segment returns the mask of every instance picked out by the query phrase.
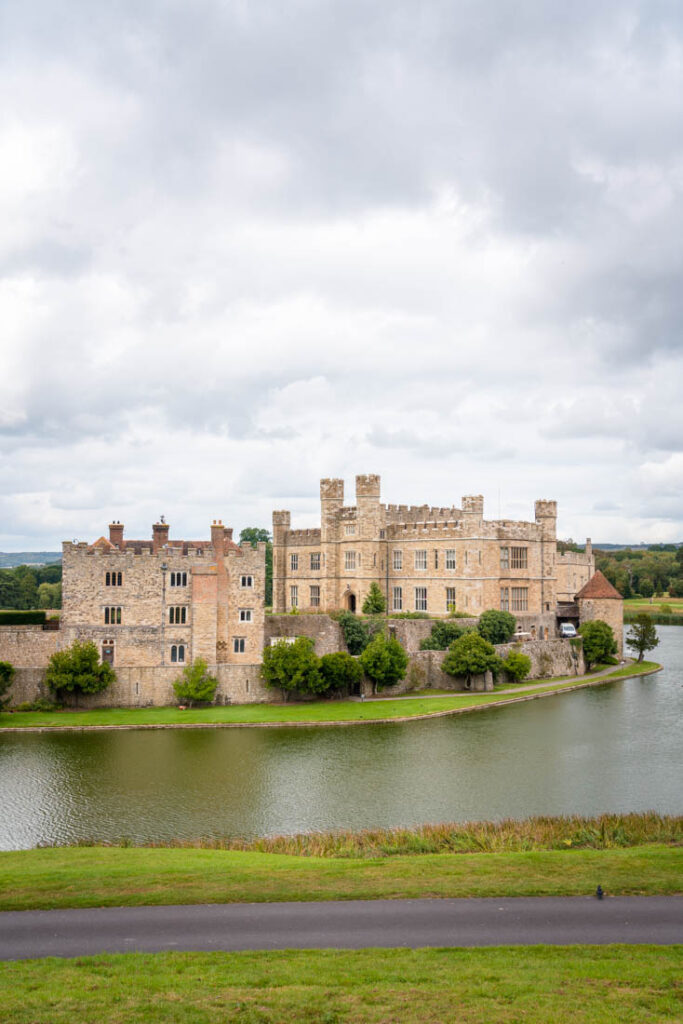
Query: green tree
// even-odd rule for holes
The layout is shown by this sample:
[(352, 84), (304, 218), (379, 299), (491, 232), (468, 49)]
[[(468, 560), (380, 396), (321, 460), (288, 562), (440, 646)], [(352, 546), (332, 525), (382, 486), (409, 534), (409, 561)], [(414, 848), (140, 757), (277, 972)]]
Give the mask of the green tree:
[(43, 582), (38, 585), (37, 598), (37, 606), (41, 609), (61, 608), (61, 583), (58, 582), (54, 583)]
[(251, 527), (246, 527), (240, 533), (240, 543), (244, 543), (249, 542), (254, 549), (260, 541), (266, 543), (265, 560), (265, 603), (268, 608), (272, 606), (273, 551), (273, 549), (270, 532), (265, 528)]
[(675, 597), (679, 598), (683, 597), (683, 577), (682, 577), (672, 579), (672, 580), (669, 586), (669, 593), (671, 597)]
[(584, 623), (579, 628), (579, 633), (582, 638), (584, 656), (587, 668), (612, 658), (617, 651), (617, 646), (612, 629), (604, 620), (595, 619)]
[(326, 684), (326, 692), (333, 691), (338, 692), (352, 690), (362, 680), (363, 670), (358, 660), (345, 652), (336, 652), (323, 655), (320, 661), (320, 673)]
[(656, 627), (650, 615), (646, 613), (640, 613), (636, 617), (626, 637), (626, 645), (638, 655), (637, 661), (641, 662), (646, 651), (654, 650), (659, 643)]
[(359, 660), (363, 670), (373, 684), (373, 692), (395, 683), (404, 678), (409, 659), (403, 647), (395, 637), (387, 638), (383, 632), (377, 632), (360, 656)]
[(209, 675), (206, 661), (202, 659), (197, 659), (183, 669), (181, 677), (173, 682), (174, 691), (178, 700), (182, 703), (191, 707), (197, 703), (209, 703), (213, 702), (218, 684), (217, 678)]
[(477, 630), (481, 636), (491, 644), (501, 644), (509, 642), (516, 630), (516, 618), (511, 613), (492, 609), (484, 612), (479, 618), (477, 625)]
[(466, 677), (468, 689), (473, 675), (481, 675), (490, 670), (496, 676), (501, 669), (501, 661), (492, 644), (481, 636), (478, 632), (469, 632), (453, 642), (442, 664), (443, 671), (455, 677)]
[(638, 589), (641, 596), (647, 598), (653, 597), (654, 592), (654, 585), (647, 577), (641, 577), (639, 580)]
[(370, 586), (368, 593), (363, 603), (362, 608), (363, 613), (368, 615), (383, 614), (386, 610), (386, 602), (381, 590), (377, 583), (373, 581)]
[(420, 650), (446, 650), (452, 642), (462, 636), (466, 632), (471, 631), (471, 627), (465, 627), (454, 622), (439, 620), (433, 624), (430, 635), (423, 639), (420, 644)]
[(348, 651), (352, 655), (359, 655), (364, 651), (377, 629), (375, 622), (365, 622), (350, 612), (342, 611), (334, 614), (334, 618), (340, 625)]
[(15, 672), (14, 666), (10, 662), (4, 661), (0, 661), (0, 710), (10, 702), (10, 698), (4, 698), (5, 694), (11, 686)]
[(117, 677), (110, 664), (100, 662), (96, 645), (92, 641), (83, 642), (76, 641), (67, 649), (54, 653), (49, 660), (45, 680), (48, 687), (53, 693), (60, 695), (67, 693), (72, 694), (77, 698), (79, 694), (92, 694), (104, 691)]
[(502, 662), (502, 667), (509, 678), (516, 682), (520, 682), (528, 676), (531, 670), (531, 659), (520, 651), (511, 650)]
[(327, 685), (320, 672), (320, 660), (315, 653), (313, 641), (309, 638), (301, 636), (291, 643), (285, 639), (281, 639), (271, 646), (264, 649), (261, 674), (268, 687), (281, 689), (286, 701), (288, 694), (295, 692), (308, 695), (324, 693)]

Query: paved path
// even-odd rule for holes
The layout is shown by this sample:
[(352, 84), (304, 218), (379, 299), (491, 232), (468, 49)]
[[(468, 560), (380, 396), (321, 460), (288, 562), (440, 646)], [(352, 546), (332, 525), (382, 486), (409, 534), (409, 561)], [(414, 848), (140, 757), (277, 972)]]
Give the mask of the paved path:
[(169, 906), (0, 913), (0, 959), (18, 959), (50, 956), (69, 957), (109, 952), (189, 950), (209, 951), (268, 950), (291, 948), (439, 947), (536, 944), (683, 943), (683, 896), (605, 898), (599, 902), (595, 897), (436, 899)]

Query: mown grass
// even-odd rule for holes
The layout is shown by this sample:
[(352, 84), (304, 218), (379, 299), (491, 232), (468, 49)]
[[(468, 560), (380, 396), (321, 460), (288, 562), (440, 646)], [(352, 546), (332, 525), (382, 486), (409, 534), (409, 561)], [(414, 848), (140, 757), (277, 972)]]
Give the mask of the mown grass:
[(683, 946), (616, 946), (514, 947), (467, 949), (380, 949), (353, 951), (295, 951), (235, 953), (181, 953), (105, 955), (67, 960), (50, 959), (0, 963), (3, 1024), (100, 1024), (105, 1021), (115, 1024), (211, 1024), (226, 1021), (248, 1024), (435, 1024), (453, 1020), (475, 1024), (558, 1024), (570, 1020), (574, 1024), (649, 1024), (682, 1020), (681, 973)]
[(289, 901), (507, 896), (555, 896), (592, 894), (600, 883), (609, 894), (654, 895), (683, 891), (683, 849), (671, 846), (655, 845), (612, 850), (544, 850), (510, 853), (420, 854), (391, 857), (316, 857), (243, 851), (185, 848), (56, 848), (0, 853), (0, 910), (50, 909), (74, 907)]
[[(258, 724), (309, 724), (333, 722), (358, 722), (417, 717), (474, 708), (489, 704), (513, 701), (528, 694), (513, 691), (509, 693), (460, 694), (440, 697), (414, 697), (361, 702), (347, 701), (321, 701), (287, 704), (250, 704), (180, 710), (176, 707), (162, 707), (138, 709), (98, 709), (78, 711), (0, 713), (0, 728), (44, 727), (53, 728), (65, 727), (80, 728), (91, 726), (135, 726)], [(561, 681), (550, 681), (534, 687), (533, 694), (556, 692), (590, 681), (581, 677), (572, 677)], [(660, 667), (657, 663), (644, 661), (615, 671), (604, 680), (656, 670)]]

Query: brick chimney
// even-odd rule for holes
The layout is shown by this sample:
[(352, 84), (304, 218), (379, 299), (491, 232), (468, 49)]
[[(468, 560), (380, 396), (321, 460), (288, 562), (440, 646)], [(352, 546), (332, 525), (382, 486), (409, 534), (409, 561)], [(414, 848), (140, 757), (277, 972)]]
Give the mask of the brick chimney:
[(170, 526), (162, 518), (162, 521), (158, 523), (153, 524), (153, 553), (155, 554), (159, 553), (168, 542)]
[(213, 521), (211, 527), (211, 542), (214, 552), (217, 557), (223, 555), (225, 551), (225, 529), (221, 520), (219, 519)]
[(114, 521), (109, 524), (109, 540), (114, 546), (122, 550), (124, 545), (123, 539), (124, 529), (124, 525), (118, 521)]

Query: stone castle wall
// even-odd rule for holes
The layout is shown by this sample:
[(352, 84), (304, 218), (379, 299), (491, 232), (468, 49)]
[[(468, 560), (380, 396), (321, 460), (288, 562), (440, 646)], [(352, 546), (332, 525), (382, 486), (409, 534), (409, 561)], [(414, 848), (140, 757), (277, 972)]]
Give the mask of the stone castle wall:
[(618, 657), (623, 657), (623, 601), (611, 599), (583, 599), (579, 601), (580, 617), (581, 623), (598, 619), (604, 621), (611, 626), (617, 643)]

